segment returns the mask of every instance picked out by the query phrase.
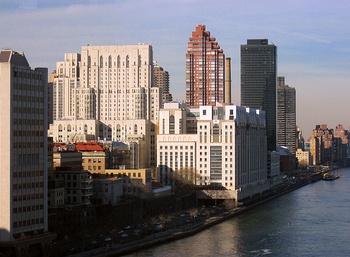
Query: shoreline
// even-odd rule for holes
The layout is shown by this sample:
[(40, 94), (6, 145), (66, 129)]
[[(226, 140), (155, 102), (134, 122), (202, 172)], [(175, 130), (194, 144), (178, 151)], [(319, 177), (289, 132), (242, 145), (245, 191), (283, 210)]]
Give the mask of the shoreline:
[(254, 203), (248, 206), (238, 207), (231, 211), (227, 210), (215, 216), (210, 217), (202, 221), (179, 228), (175, 229), (170, 229), (165, 231), (150, 235), (142, 239), (130, 242), (124, 245), (116, 244), (80, 253), (72, 256), (86, 256), (109, 257), (121, 256), (131, 254), (135, 252), (155, 246), (191, 236), (211, 227), (223, 222), (223, 221), (227, 220), (251, 210), (260, 205), (288, 193), (310, 184), (311, 182), (302, 181), (296, 184), (290, 185), (286, 188), (269, 196)]

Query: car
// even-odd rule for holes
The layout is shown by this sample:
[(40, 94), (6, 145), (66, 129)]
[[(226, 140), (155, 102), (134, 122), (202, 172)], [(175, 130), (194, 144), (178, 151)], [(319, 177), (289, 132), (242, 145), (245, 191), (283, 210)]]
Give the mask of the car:
[(111, 242), (112, 240), (112, 238), (111, 237), (107, 237), (103, 240), (106, 242)]
[(158, 231), (163, 229), (163, 225), (159, 224), (160, 225), (155, 226), (155, 230), (157, 230)]
[(116, 232), (116, 229), (112, 229), (109, 233), (110, 234), (112, 234)]
[(120, 236), (123, 238), (129, 237), (128, 236), (128, 234), (125, 233)]

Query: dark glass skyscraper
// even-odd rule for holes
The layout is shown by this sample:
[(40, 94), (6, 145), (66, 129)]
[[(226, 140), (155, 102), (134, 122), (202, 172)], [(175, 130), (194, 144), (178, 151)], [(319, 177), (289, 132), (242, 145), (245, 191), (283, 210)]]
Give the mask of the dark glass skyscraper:
[(282, 146), (288, 147), (289, 151), (294, 154), (296, 153), (296, 89), (285, 84), (285, 77), (278, 77), (277, 98), (277, 145)]
[(272, 44), (268, 45), (268, 39), (248, 39), (246, 45), (241, 45), (241, 105), (244, 106), (264, 110), (266, 114), (267, 138), (267, 147), (269, 151), (276, 151), (276, 98), (277, 91), (276, 87), (277, 73), (277, 65), (276, 61), (277, 57), (277, 47)]

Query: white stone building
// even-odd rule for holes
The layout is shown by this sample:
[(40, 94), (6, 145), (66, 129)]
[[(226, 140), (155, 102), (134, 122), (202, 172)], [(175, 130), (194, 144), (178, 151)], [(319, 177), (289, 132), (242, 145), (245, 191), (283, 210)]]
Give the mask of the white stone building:
[[(230, 195), (238, 201), (245, 198), (253, 196), (269, 189), (269, 183), (267, 177), (267, 162), (265, 113), (262, 111), (233, 105), (221, 106), (200, 106), (197, 121), (197, 134), (180, 133), (187, 130), (181, 126), (187, 123), (184, 119), (186, 110), (175, 104), (165, 104), (165, 108), (160, 111), (159, 134), (157, 138), (157, 149), (158, 181), (166, 185), (171, 184), (172, 173), (183, 172), (194, 173), (194, 184), (205, 186), (222, 186), (231, 191)], [(193, 115), (186, 115), (192, 118)]]
[(65, 54), (65, 61), (57, 63), (56, 75), (53, 83), (54, 101), (54, 122), (50, 125), (49, 134), (57, 142), (69, 142), (95, 140), (105, 140), (145, 144), (150, 149), (146, 152), (151, 166), (155, 167), (155, 127), (158, 120), (159, 109), (162, 105), (162, 88), (156, 87), (153, 74), (153, 51), (151, 45), (139, 44), (140, 45), (106, 46), (83, 46), (80, 54)]

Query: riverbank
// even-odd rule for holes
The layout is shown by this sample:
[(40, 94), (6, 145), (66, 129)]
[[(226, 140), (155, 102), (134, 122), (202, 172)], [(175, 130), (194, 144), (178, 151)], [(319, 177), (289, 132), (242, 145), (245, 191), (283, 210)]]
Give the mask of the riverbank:
[[(191, 236), (213, 226), (250, 210), (266, 202), (304, 186), (311, 182), (304, 180), (302, 181), (298, 181), (293, 184), (284, 184), (284, 186), (273, 190), (271, 194), (249, 205), (228, 210), (224, 208), (215, 207), (214, 212), (212, 211), (209, 217), (202, 219), (199, 218), (193, 222), (191, 222), (175, 227), (170, 227), (166, 228), (162, 231), (148, 235), (141, 239), (122, 243), (117, 243), (83, 252), (71, 256), (79, 256), (83, 257), (87, 256), (110, 257), (121, 256), (133, 253), (143, 249)], [(186, 214), (182, 213), (181, 216)]]

